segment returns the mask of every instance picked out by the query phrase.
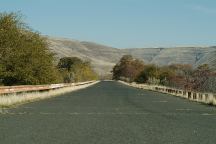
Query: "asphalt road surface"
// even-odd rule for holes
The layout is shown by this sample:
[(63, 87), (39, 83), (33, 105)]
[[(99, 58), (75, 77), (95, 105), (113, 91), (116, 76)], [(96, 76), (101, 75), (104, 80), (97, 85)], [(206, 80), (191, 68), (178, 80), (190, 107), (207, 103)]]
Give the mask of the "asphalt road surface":
[(0, 114), (0, 144), (216, 144), (216, 108), (209, 106), (187, 101), (187, 100), (164, 94), (132, 88), (116, 82), (102, 82), (85, 89), (49, 99), (23, 105), (12, 109), (4, 110), (4, 114)]

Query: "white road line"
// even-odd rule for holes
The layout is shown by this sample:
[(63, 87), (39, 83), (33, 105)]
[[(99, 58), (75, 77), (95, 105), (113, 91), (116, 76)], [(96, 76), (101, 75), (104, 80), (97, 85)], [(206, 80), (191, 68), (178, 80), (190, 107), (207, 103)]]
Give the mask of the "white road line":
[(186, 109), (188, 108), (184, 109), (186, 108), (182, 108), (180, 109), (176, 109), (176, 111), (192, 111), (192, 109)]
[(163, 103), (167, 103), (169, 101), (154, 101), (152, 102)]
[(38, 114), (45, 115), (54, 115), (58, 113), (51, 113), (41, 112)]
[(204, 113), (200, 115), (205, 116), (212, 116), (216, 115), (216, 114)]

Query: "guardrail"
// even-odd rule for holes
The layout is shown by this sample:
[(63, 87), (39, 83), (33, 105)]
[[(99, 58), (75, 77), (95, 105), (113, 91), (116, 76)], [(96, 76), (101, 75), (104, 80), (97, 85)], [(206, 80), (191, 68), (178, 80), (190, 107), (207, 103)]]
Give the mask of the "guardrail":
[(170, 94), (175, 96), (180, 97), (191, 100), (192, 101), (214, 105), (216, 105), (216, 94), (214, 93), (204, 93), (192, 91), (187, 90), (183, 90), (169, 87), (164, 86), (152, 85), (142, 84), (132, 83), (128, 83), (121, 81), (120, 82), (133, 87), (143, 89), (155, 91), (163, 93)]
[[(62, 95), (67, 93), (85, 88), (86, 88), (99, 82), (100, 81), (89, 81), (87, 82), (74, 83), (64, 84), (55, 84), (47, 85), (27, 86), (19, 86), (5, 87), (1, 87), (0, 104), (0, 111), (1, 109), (1, 108), (8, 107), (16, 105), (35, 101), (49, 98)], [(1, 110), (0, 112), (1, 114)]]
[(59, 89), (60, 88), (74, 86), (83, 85), (94, 82), (95, 81), (87, 81), (87, 82), (71, 83), (63, 83), (59, 84), (43, 85), (29, 85), (13, 86), (1, 86), (0, 89), (0, 95), (15, 93), (29, 92), (40, 91), (46, 91), (55, 89)]

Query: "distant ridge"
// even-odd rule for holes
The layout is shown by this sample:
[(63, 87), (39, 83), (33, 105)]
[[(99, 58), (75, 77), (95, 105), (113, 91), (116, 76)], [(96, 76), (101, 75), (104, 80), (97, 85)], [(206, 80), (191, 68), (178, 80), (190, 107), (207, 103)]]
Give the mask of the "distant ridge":
[(107, 46), (99, 44), (92, 42), (81, 41), (65, 38), (61, 38), (47, 37), (50, 45), (50, 49), (55, 53), (56, 53), (58, 58), (69, 56), (75, 56), (87, 60), (91, 61), (94, 68), (100, 75), (104, 75), (109, 74), (113, 67), (119, 60), (123, 55), (128, 54), (140, 59), (144, 60), (145, 63), (153, 63), (159, 65), (168, 65), (177, 63), (186, 64), (190, 64), (195, 67), (202, 64), (209, 64), (212, 69), (216, 70), (216, 46), (208, 47), (185, 47), (163, 48), (134, 48), (120, 49)]

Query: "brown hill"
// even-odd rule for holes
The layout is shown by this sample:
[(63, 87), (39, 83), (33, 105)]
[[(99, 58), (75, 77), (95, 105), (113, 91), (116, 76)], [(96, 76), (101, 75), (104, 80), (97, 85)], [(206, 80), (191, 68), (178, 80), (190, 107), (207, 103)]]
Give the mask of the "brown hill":
[(102, 45), (96, 43), (90, 42), (84, 42), (75, 40), (60, 38), (55, 38), (47, 37), (50, 44), (50, 49), (57, 54), (57, 58), (68, 56), (74, 56), (79, 57), (83, 59), (91, 61), (94, 68), (100, 75), (104, 75), (109, 74), (113, 67), (124, 54), (130, 54), (136, 58), (142, 59), (146, 63), (153, 63), (159, 65), (167, 65), (177, 63), (186, 64), (190, 64), (196, 66), (203, 64), (209, 64), (212, 69), (216, 69), (216, 47), (187, 47), (165, 48), (140, 48), (120, 49)]

